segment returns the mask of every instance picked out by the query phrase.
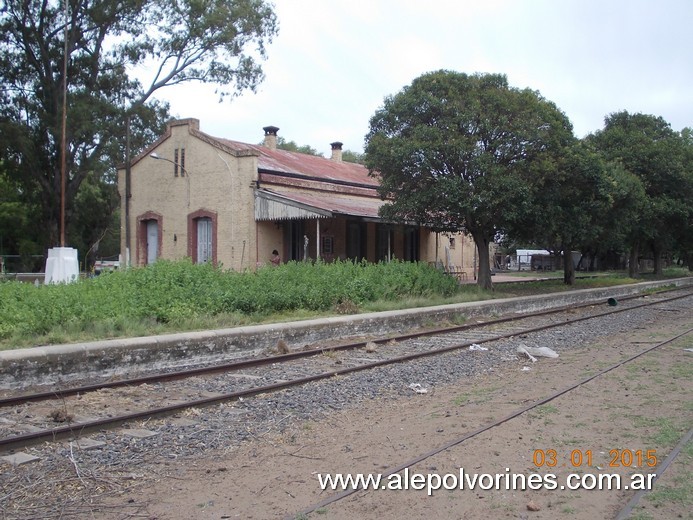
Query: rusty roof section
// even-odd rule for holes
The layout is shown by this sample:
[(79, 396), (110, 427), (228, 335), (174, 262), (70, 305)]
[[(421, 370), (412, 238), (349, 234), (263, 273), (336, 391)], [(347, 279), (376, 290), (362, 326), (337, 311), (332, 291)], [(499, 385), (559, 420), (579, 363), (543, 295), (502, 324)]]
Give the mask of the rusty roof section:
[(378, 197), (377, 186), (367, 186), (363, 184), (350, 183), (346, 181), (336, 180), (325, 180), (318, 177), (309, 177), (297, 174), (281, 173), (266, 173), (259, 173), (258, 185), (264, 187), (292, 187), (298, 189), (305, 189), (315, 192), (322, 192), (325, 194), (339, 193), (374, 198)]
[(237, 151), (252, 150), (258, 154), (258, 168), (260, 173), (283, 174), (288, 178), (295, 177), (304, 177), (330, 183), (352, 184), (358, 186), (377, 188), (379, 184), (378, 179), (370, 176), (366, 167), (360, 164), (334, 160), (302, 153), (276, 149), (271, 149), (265, 146), (245, 143), (226, 139), (214, 138), (224, 145)]

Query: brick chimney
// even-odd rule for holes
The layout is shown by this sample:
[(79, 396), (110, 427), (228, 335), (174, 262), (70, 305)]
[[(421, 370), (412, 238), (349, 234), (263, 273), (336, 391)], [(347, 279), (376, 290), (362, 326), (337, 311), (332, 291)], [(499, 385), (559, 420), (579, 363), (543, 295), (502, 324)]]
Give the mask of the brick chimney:
[(265, 146), (273, 150), (277, 150), (277, 133), (280, 128), (273, 126), (262, 127), (265, 133), (264, 142), (264, 146)]
[(338, 141), (330, 144), (331, 146), (332, 152), (331, 159), (334, 161), (341, 162), (342, 160), (342, 149), (343, 143)]

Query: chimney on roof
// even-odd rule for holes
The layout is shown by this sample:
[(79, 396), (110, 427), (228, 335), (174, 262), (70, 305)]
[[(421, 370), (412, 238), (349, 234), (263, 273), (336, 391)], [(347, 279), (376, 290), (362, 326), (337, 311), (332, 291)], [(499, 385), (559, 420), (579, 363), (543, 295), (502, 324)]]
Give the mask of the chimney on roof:
[(343, 143), (338, 141), (330, 144), (331, 146), (332, 152), (331, 159), (334, 161), (341, 162), (342, 160), (342, 149)]
[(280, 128), (273, 126), (267, 126), (262, 128), (265, 133), (264, 142), (264, 146), (276, 151), (277, 145), (277, 133)]

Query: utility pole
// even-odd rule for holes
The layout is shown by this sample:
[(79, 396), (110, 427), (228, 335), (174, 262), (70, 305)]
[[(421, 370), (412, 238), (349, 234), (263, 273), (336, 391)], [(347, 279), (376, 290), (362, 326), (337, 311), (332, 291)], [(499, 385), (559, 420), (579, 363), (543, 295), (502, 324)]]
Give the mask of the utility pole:
[(65, 208), (66, 174), (67, 161), (66, 160), (67, 145), (66, 132), (67, 108), (67, 72), (68, 50), (68, 0), (64, 1), (64, 17), (65, 21), (64, 34), (64, 50), (63, 73), (63, 94), (62, 117), (61, 154), (61, 181), (60, 204), (60, 247), (65, 247)]
[(125, 258), (122, 259), (126, 267), (130, 267), (130, 243), (131, 237), (130, 214), (131, 182), (131, 141), (130, 118), (129, 113), (126, 117), (126, 143), (125, 182), (125, 251)]
[(65, 199), (67, 180), (67, 107), (68, 55), (69, 47), (68, 43), (70, 20), (69, 22), (68, 0), (64, 1), (64, 49), (62, 107), (61, 163), (60, 168), (61, 181), (60, 196), (60, 221), (59, 225), (60, 241), (60, 246), (49, 249), (46, 261), (44, 283), (70, 283), (79, 279), (79, 265), (77, 249), (66, 247), (65, 210)]

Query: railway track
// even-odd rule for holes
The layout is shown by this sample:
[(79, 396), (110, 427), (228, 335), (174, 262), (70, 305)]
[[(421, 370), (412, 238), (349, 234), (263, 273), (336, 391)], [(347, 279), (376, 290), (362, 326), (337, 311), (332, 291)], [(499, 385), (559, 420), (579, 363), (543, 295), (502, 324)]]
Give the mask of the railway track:
[[(466, 349), (474, 344), (481, 345), (587, 320), (689, 297), (690, 290), (678, 289), (665, 294), (659, 293), (641, 297), (622, 298), (617, 307), (586, 305), (579, 308), (562, 309), (497, 318), (445, 329), (429, 330), (396, 337), (379, 338), (271, 357), (245, 360), (224, 365), (76, 388), (37, 394), (13, 396), (0, 400), (0, 451), (16, 450), (38, 442), (82, 436), (91, 431), (114, 427), (132, 421), (143, 421), (176, 413), (189, 408), (197, 408), (272, 392), (309, 382)], [(514, 352), (510, 351), (506, 355), (514, 357)]]
[[(595, 309), (593, 316), (587, 312), (580, 318), (572, 317), (573, 322), (604, 315), (622, 312), (642, 306), (646, 306), (651, 303), (622, 305), (626, 302), (642, 300), (653, 296), (641, 294), (621, 297), (621, 307), (603, 312), (600, 307), (592, 302), (584, 304), (481, 320), (476, 320), (472, 323), (425, 330), (397, 335), (342, 343), (330, 346), (315, 345), (294, 352), (236, 360), (226, 363), (144, 375), (139, 377), (123, 379), (111, 379), (95, 383), (62, 387), (58, 386), (48, 391), (25, 393), (21, 391), (15, 392), (7, 392), (5, 397), (0, 398), (0, 409), (28, 402), (47, 400), (85, 394), (94, 391), (166, 382), (219, 373), (227, 373), (305, 358), (311, 357), (319, 353), (331, 353), (358, 349), (364, 347), (369, 343), (380, 345), (396, 341), (411, 340), (428, 337), (433, 338), (450, 334), (471, 331), (475, 334), (484, 334), (481, 329), (524, 321), (540, 317), (551, 317), (565, 312), (572, 313), (580, 309)], [(674, 299), (683, 297), (687, 294), (685, 289), (665, 289), (655, 293), (659, 295), (673, 292), (682, 296), (674, 296)], [(515, 331), (521, 331), (523, 327), (515, 328), (505, 328), (505, 335), (511, 335)], [(549, 321), (545, 328), (553, 327), (555, 322)], [(495, 338), (498, 334), (491, 334), (491, 338)], [(539, 331), (539, 325), (534, 329)]]
[[(567, 395), (586, 384), (596, 380), (649, 354), (656, 350), (692, 333), (693, 328), (648, 347), (629, 357), (600, 370), (594, 374), (573, 382), (559, 390), (535, 400), (528, 404), (519, 408), (504, 416), (432, 449), (404, 462), (382, 470), (380, 474), (385, 481), (389, 476), (402, 472), (435, 456), (446, 452), (468, 441), (486, 434), (491, 430), (514, 420), (519, 417)], [(355, 487), (334, 494), (302, 510), (285, 517), (285, 520), (292, 520), (296, 518), (304, 518), (308, 515), (318, 510), (324, 511), (327, 507), (358, 493), (368, 491)], [(655, 483), (664, 473), (681, 451), (684, 445), (693, 438), (693, 430), (689, 430), (682, 437), (666, 459), (661, 461), (656, 467), (649, 468), (654, 474), (650, 482)], [(642, 498), (647, 493), (642, 489), (635, 493), (632, 497), (616, 516), (616, 520), (626, 520)]]
[[(319, 488), (315, 471), (383, 471), (498, 419), (602, 368), (651, 347), (669, 335), (693, 327), (691, 297), (667, 302), (659, 294), (646, 297), (659, 303), (641, 308), (637, 299), (608, 308), (605, 300), (584, 313), (618, 310), (622, 312), (485, 344), (489, 351), (456, 350), (261, 395), (251, 399), (240, 398), (204, 409), (191, 407), (159, 418), (130, 421), (121, 428), (105, 427), (90, 435), (77, 431), (70, 442), (41, 442), (9, 457), (0, 449), (0, 516), (22, 520), (63, 517), (117, 519), (137, 517), (183, 519), (205, 516), (220, 518), (280, 518), (330, 496)], [(464, 469), (531, 472), (532, 450), (555, 448), (561, 433), (570, 449), (594, 450), (596, 464), (604, 466), (603, 452), (616, 447), (656, 449), (661, 474), (665, 459), (674, 460), (655, 490), (675, 484), (690, 457), (688, 446), (675, 459), (674, 438), (662, 445), (643, 424), (673, 425), (679, 437), (689, 428), (690, 354), (681, 350), (692, 346), (690, 336), (669, 347), (658, 349), (566, 394), (419, 463), (411, 471), (445, 473)], [(363, 492), (298, 518), (365, 518), (496, 517), (500, 515), (539, 518), (614, 518), (631, 496), (622, 492), (577, 492), (482, 493), (465, 491), (442, 492), (422, 500), (421, 492)], [(554, 347), (561, 357), (532, 364), (515, 353), (518, 344)], [(112, 407), (112, 413), (121, 407), (118, 388), (83, 395)], [(345, 368), (349, 351), (314, 354), (333, 369)], [(384, 337), (373, 353), (357, 347), (353, 356), (370, 359), (389, 348)], [(244, 370), (252, 376), (274, 368), (276, 378), (284, 377), (279, 364)], [(573, 310), (549, 320), (558, 322), (583, 316), (583, 311)], [(542, 509), (539, 513), (524, 513), (529, 494)], [(10, 417), (19, 426), (27, 409), (22, 405)], [(413, 395), (410, 382), (421, 383), (428, 395)], [(667, 508), (669, 519), (686, 512), (674, 506)], [(496, 333), (523, 323), (496, 324)], [(135, 436), (144, 429), (151, 433), (147, 438)], [(7, 425), (1, 411), (0, 428)], [(221, 391), (221, 387), (201, 391)]]

